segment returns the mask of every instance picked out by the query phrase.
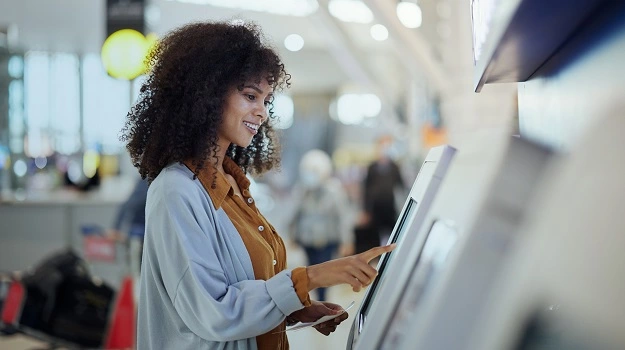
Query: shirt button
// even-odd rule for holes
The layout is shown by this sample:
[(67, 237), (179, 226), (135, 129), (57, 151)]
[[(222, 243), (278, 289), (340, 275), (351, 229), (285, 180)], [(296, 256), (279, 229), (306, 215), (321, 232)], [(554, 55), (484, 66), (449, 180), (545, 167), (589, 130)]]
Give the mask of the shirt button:
[(253, 201), (253, 197), (252, 199), (251, 197), (247, 199), (247, 202), (251, 204), (252, 202), (253, 204), (254, 199)]
[(274, 259), (272, 262), (274, 266), (277, 264), (277, 261)]
[(258, 227), (258, 229), (260, 232), (264, 231), (264, 225), (263, 227), (262, 225)]

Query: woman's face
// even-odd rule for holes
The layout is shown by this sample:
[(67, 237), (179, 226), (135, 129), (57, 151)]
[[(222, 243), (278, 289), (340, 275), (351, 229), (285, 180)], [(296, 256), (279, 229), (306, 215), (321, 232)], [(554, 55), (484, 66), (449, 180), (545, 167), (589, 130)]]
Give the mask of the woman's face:
[(273, 95), (273, 91), (272, 87), (265, 79), (261, 79), (260, 83), (252, 82), (246, 82), (241, 90), (234, 86), (227, 94), (224, 105), (222, 122), (218, 131), (219, 144), (226, 148), (233, 143), (242, 147), (247, 147), (251, 142), (253, 137), (258, 131), (262, 123), (267, 120), (269, 103)]

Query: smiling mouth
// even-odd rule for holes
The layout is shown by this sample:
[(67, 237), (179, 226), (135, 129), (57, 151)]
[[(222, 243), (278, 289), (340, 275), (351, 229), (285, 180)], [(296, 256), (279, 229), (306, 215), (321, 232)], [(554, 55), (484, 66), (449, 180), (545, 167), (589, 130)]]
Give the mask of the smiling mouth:
[(244, 121), (243, 123), (254, 135), (257, 134), (258, 130), (260, 126), (260, 125), (247, 122)]

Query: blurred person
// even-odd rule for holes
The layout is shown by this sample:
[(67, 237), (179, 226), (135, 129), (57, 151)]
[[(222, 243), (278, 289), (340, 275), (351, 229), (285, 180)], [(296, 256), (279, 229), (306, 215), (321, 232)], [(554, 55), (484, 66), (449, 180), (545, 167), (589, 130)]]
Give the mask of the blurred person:
[(133, 276), (138, 277), (139, 275), (142, 256), (142, 249), (145, 230), (145, 209), (147, 197), (148, 183), (145, 179), (141, 178), (137, 180), (131, 193), (117, 211), (113, 228), (106, 231), (106, 236), (115, 240), (124, 242), (129, 241), (130, 261), (130, 266)]
[[(332, 176), (333, 169), (330, 157), (324, 152), (320, 150), (311, 150), (304, 155), (300, 162), (300, 168), (299, 185), (302, 192), (297, 201), (297, 207), (292, 225), (292, 238), (296, 244), (303, 248), (308, 259), (308, 263), (314, 265), (330, 260), (340, 251), (340, 256), (347, 256), (353, 254), (353, 241), (349, 226), (349, 212), (348, 202), (340, 181)], [(326, 288), (317, 288), (318, 300), (326, 300)]]
[(376, 159), (368, 166), (363, 185), (363, 212), (359, 221), (363, 227), (362, 233), (374, 236), (363, 239), (368, 242), (376, 242), (375, 245), (387, 241), (398, 217), (398, 213), (395, 195), (395, 191), (400, 190), (405, 190), (405, 186), (398, 166), (391, 157), (392, 151), (393, 137), (389, 135), (382, 135), (376, 141)]
[(127, 233), (130, 236), (138, 236), (143, 237), (145, 228), (145, 206), (147, 198), (148, 184), (147, 180), (140, 178), (136, 182), (131, 193), (118, 209), (112, 229), (108, 230), (109, 236), (122, 240), (123, 240)]
[(395, 245), (375, 248), (364, 253), (311, 266), (286, 269), (286, 253), (283, 241), (258, 210), (250, 193), (246, 173), (261, 174), (279, 164), (279, 150), (271, 120), (273, 92), (289, 86), (290, 76), (275, 51), (266, 43), (259, 27), (251, 23), (210, 22), (185, 25), (166, 34), (149, 56), (150, 70), (140, 92), (139, 102), (130, 110), (121, 140), (125, 142), (133, 163), (150, 183), (146, 202), (146, 223), (137, 326), (137, 349), (288, 349), (285, 325), (316, 320), (327, 315), (339, 316), (314, 327), (327, 336), (348, 316), (339, 305), (309, 300), (309, 290), (341, 284), (350, 284), (355, 292), (370, 284), (378, 272), (367, 262), (393, 249)]

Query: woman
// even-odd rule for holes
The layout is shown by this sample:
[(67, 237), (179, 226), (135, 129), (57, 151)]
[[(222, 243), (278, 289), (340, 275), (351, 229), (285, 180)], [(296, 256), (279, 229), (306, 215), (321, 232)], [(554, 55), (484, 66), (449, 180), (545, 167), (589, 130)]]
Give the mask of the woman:
[[(146, 207), (146, 226), (138, 314), (138, 349), (287, 349), (286, 322), (311, 321), (326, 315), (338, 314), (343, 310), (338, 305), (310, 301), (308, 291), (348, 282), (356, 292), (370, 283), (377, 273), (367, 262), (394, 247), (378, 247), (360, 255), (287, 271), (284, 243), (256, 207), (245, 173), (260, 174), (278, 164), (278, 150), (270, 120), (273, 92), (289, 86), (289, 77), (276, 53), (265, 44), (259, 28), (251, 24), (197, 23), (176, 29), (163, 38), (152, 53), (150, 74), (142, 87), (140, 100), (130, 111), (122, 137), (140, 174), (150, 182)], [(328, 336), (347, 315), (343, 315), (318, 326), (317, 330)]]

